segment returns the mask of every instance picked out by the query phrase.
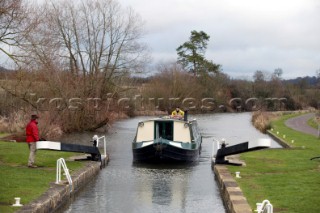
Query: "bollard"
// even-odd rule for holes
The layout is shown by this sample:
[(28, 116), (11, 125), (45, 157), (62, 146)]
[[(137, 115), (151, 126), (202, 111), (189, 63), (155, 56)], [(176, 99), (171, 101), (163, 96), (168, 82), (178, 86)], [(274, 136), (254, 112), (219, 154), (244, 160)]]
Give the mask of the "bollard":
[(235, 172), (236, 174), (236, 178), (242, 178), (240, 176), (240, 172), (239, 171)]
[(15, 204), (11, 205), (15, 207), (20, 207), (24, 205), (20, 204), (20, 199), (22, 198), (18, 197), (13, 198), (15, 199)]
[(256, 208), (255, 212), (256, 211), (259, 213), (262, 211), (262, 203), (256, 203), (257, 210)]

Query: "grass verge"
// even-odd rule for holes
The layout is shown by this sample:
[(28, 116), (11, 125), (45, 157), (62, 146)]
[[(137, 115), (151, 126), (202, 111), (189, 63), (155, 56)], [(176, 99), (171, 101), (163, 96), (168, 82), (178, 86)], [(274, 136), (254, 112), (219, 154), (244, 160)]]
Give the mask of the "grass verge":
[(315, 119), (314, 117), (310, 119), (309, 119), (307, 123), (308, 125), (316, 129), (318, 129), (318, 124)]
[[(14, 197), (21, 197), (21, 203), (25, 205), (26, 204), (41, 196), (49, 187), (49, 182), (55, 182), (56, 174), (56, 161), (60, 158), (68, 158), (77, 154), (73, 153), (43, 150), (37, 150), (36, 159), (36, 164), (40, 167), (33, 169), (27, 168), (27, 163), (29, 152), (28, 147), (26, 143), (0, 142), (0, 193), (0, 212), (4, 212), (8, 213), (16, 211), (19, 208), (11, 206), (15, 202)], [(68, 161), (67, 164), (69, 171), (72, 176), (72, 172), (83, 167), (83, 163), (76, 161)]]
[(294, 148), (288, 149), (269, 149), (241, 154), (241, 159), (245, 161), (247, 166), (239, 167), (227, 166), (233, 174), (239, 170), (242, 178), (236, 180), (247, 199), (252, 209), (256, 209), (256, 203), (261, 202), (266, 198), (273, 204), (274, 212), (303, 213), (318, 212), (320, 200), (320, 195), (319, 191), (320, 183), (320, 159), (310, 160), (311, 157), (320, 156), (320, 140), (313, 136), (295, 131), (285, 126), (284, 121), (298, 115), (286, 115), (272, 122), (273, 132), (279, 132), (280, 136), (286, 135), (286, 138), (281, 138)]
[(1, 133), (0, 131), (0, 138), (4, 137), (10, 134), (6, 133)]

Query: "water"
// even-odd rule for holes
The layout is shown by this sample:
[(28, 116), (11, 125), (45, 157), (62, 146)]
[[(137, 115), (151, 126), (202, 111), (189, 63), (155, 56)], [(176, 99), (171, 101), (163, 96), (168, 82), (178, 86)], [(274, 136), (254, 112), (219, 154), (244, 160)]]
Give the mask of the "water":
[(214, 138), (221, 140), (222, 138), (225, 139), (227, 144), (232, 145), (247, 141), (252, 142), (256, 141), (261, 138), (267, 138), (271, 139), (271, 148), (281, 148), (281, 146), (267, 135), (263, 134), (254, 128), (251, 123), (251, 113), (220, 113), (222, 114), (202, 115), (197, 115), (196, 118), (198, 122), (204, 136), (209, 135), (214, 136)]
[[(107, 167), (101, 171), (94, 181), (90, 182), (86, 188), (75, 198), (73, 202), (64, 212), (72, 213), (87, 212), (135, 212), (139, 213), (160, 212), (206, 212), (221, 213), (225, 211), (217, 185), (214, 179), (214, 174), (211, 168), (212, 138), (207, 137), (203, 138), (202, 151), (199, 161), (192, 164), (148, 164), (142, 163), (136, 164), (132, 162), (131, 143), (134, 137), (138, 121), (145, 119), (149, 117), (138, 117), (136, 118), (120, 121), (114, 124), (110, 132), (107, 136), (107, 149), (110, 157), (110, 161)], [(201, 115), (194, 116), (198, 121), (201, 132), (205, 135), (209, 136), (213, 136), (218, 139), (225, 138), (229, 145), (241, 142), (255, 140), (268, 137), (255, 130), (250, 124), (251, 114), (249, 113), (235, 114), (223, 114)], [(84, 144), (91, 140), (92, 134), (80, 134), (76, 135), (71, 135), (66, 140)], [(274, 141), (272, 147), (280, 147)]]

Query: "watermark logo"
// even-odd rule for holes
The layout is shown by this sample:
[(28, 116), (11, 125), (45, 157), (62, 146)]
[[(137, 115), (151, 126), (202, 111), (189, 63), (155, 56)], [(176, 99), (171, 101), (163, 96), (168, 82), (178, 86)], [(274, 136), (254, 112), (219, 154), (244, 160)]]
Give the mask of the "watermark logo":
[(147, 98), (140, 95), (136, 95), (133, 97), (125, 97), (117, 99), (109, 97), (105, 99), (97, 98), (67, 98), (69, 99), (61, 98), (38, 98), (34, 104), (39, 111), (58, 110), (56, 111), (70, 110), (74, 111), (88, 109), (94, 111), (129, 111), (127, 110), (136, 111), (159, 111), (169, 109), (173, 109), (178, 106), (182, 109), (185, 110), (200, 112), (222, 112), (230, 110), (242, 112), (243, 111), (251, 111), (266, 110), (273, 111), (286, 110), (287, 100), (286, 98), (255, 98), (255, 97), (246, 99), (238, 98), (233, 98), (225, 103), (219, 103), (216, 99), (211, 97), (198, 99), (193, 97), (183, 98), (157, 98), (149, 97)]

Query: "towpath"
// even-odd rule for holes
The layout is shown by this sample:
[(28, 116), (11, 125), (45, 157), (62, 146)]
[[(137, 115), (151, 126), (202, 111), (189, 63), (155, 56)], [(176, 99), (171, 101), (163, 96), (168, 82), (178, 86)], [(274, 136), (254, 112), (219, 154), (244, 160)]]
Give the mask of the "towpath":
[(309, 134), (313, 135), (318, 136), (318, 130), (314, 128), (309, 126), (307, 123), (307, 121), (311, 118), (315, 116), (315, 113), (310, 113), (306, 114), (289, 119), (285, 122), (285, 125), (297, 131), (298, 131)]

